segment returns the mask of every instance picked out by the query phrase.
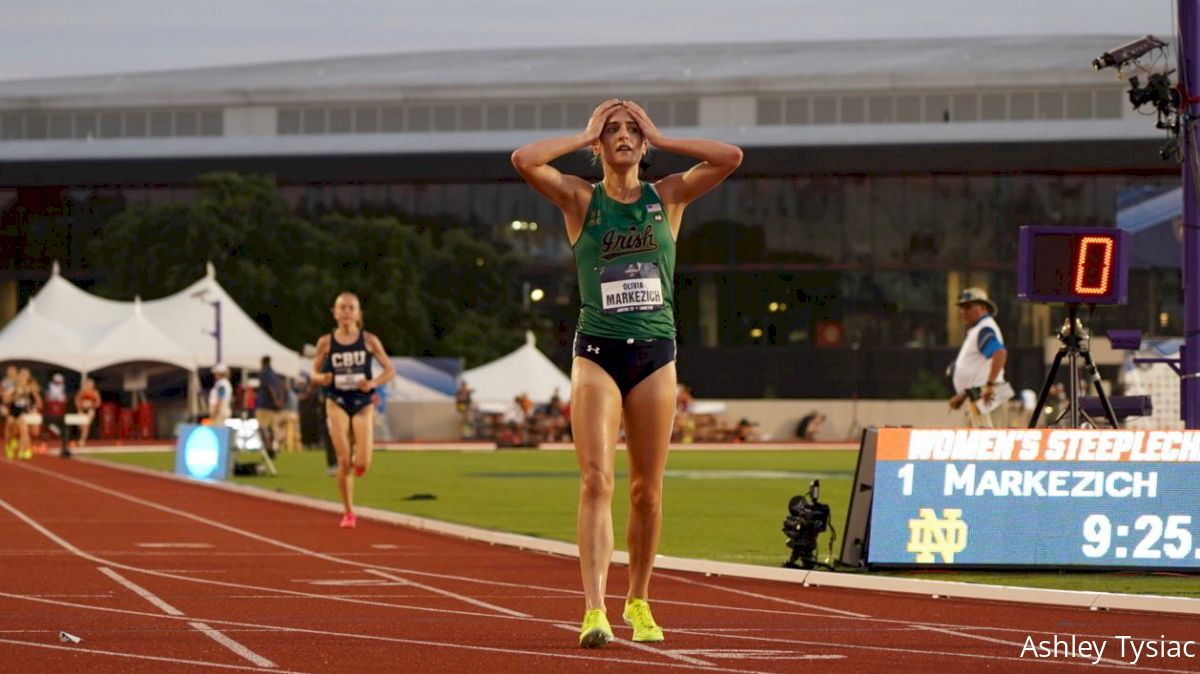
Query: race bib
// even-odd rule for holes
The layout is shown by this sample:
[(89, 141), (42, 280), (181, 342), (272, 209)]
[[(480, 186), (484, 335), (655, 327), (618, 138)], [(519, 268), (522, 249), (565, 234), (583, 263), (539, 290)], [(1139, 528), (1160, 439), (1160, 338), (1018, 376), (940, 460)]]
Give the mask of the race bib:
[(657, 264), (652, 262), (639, 262), (605, 266), (599, 270), (602, 311), (615, 314), (630, 312), (655, 311), (663, 308), (663, 296), (661, 275)]
[(362, 373), (351, 373), (349, 374), (335, 374), (334, 381), (334, 388), (344, 390), (359, 390), (359, 383), (366, 380), (366, 375)]

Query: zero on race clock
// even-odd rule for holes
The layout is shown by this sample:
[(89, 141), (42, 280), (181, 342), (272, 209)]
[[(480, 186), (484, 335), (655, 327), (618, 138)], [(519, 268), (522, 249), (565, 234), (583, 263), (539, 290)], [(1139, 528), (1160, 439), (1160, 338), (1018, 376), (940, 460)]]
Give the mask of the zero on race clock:
[(842, 557), (843, 563), (909, 567), (1054, 567), (1200, 569), (1200, 503), (1194, 493), (1200, 481), (1200, 431), (1043, 429), (953, 429), (869, 428), (864, 434), (855, 486), (847, 520)]
[(1018, 270), (1018, 300), (1078, 304), (1124, 304), (1127, 299), (1127, 282), (1129, 261), (1128, 232), (1119, 229), (1046, 226), (1022, 226), (1019, 231)]

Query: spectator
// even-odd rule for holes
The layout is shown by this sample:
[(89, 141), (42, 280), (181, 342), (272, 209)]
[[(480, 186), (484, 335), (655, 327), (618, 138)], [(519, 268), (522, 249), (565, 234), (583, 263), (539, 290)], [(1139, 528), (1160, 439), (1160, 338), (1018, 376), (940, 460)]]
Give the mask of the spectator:
[(473, 417), (472, 398), (473, 390), (469, 388), (465, 380), (461, 380), (456, 395), (456, 408), (460, 416), (460, 422), (461, 434), (463, 438), (472, 437), (476, 435), (473, 428)]
[(742, 417), (735, 428), (734, 437), (734, 441), (738, 443), (745, 442), (752, 442), (760, 440), (759, 435), (755, 428), (758, 424)]
[(815, 441), (817, 432), (827, 417), (818, 411), (814, 409), (804, 416), (797, 425), (796, 434), (799, 439), (805, 441)]
[(677, 385), (676, 404), (676, 410), (673, 427), (672, 439), (685, 443), (692, 443), (695, 438), (696, 424), (692, 414), (694, 398), (690, 389), (687, 385), (680, 383)]
[(64, 375), (60, 373), (54, 373), (47, 387), (45, 397), (45, 426), (47, 430), (57, 436), (61, 442), (61, 455), (69, 458), (70, 452), (67, 443), (67, 437), (65, 419), (67, 411), (68, 397)]
[(269, 457), (274, 458), (275, 454), (275, 437), (280, 413), (285, 403), (285, 385), (282, 377), (272, 369), (270, 356), (263, 356), (261, 360), (261, 370), (259, 374), (259, 385), (255, 400), (255, 417), (264, 449)]
[(218, 363), (213, 368), (214, 383), (209, 392), (208, 401), (208, 406), (210, 421), (212, 425), (219, 428), (225, 426), (225, 421), (232, 416), (232, 409), (233, 389), (229, 379), (229, 368), (223, 363)]
[(295, 382), (289, 379), (285, 381), (284, 405), (279, 415), (279, 433), (281, 437), (281, 448), (285, 451), (299, 451), (301, 447), (299, 424), (299, 401)]
[(90, 430), (90, 426), (101, 403), (101, 397), (99, 392), (95, 387), (94, 380), (85, 376), (77, 393), (74, 400), (76, 412), (85, 417), (85, 422), (80, 425), (79, 447), (85, 447)]
[(999, 325), (995, 322), (996, 306), (989, 298), (986, 291), (980, 288), (967, 288), (960, 293), (957, 303), (963, 322), (968, 329), (953, 368), (952, 377), (956, 393), (949, 401), (950, 408), (957, 411), (966, 403), (969, 426), (993, 428), (990, 410), (1013, 396), (1012, 389), (1004, 380), (1004, 369), (1007, 355)]

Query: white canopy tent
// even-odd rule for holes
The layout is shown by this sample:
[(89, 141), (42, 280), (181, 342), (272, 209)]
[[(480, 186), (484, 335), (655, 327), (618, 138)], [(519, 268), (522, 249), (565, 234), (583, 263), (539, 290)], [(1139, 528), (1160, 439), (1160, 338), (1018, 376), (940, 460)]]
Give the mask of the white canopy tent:
[(126, 316), (108, 329), (88, 346), (85, 356), (85, 371), (93, 371), (117, 364), (140, 361), (151, 361), (167, 363), (189, 371), (196, 370), (196, 360), (192, 353), (172, 340), (147, 319), (143, 312), (143, 305), (138, 298), (127, 310)]
[(0, 358), (7, 360), (25, 360), (49, 363), (77, 371), (86, 371), (86, 360), (85, 347), (79, 336), (70, 332), (60, 324), (42, 313), (35, 298), (30, 300), (24, 309), (8, 323), (0, 333)]
[(86, 373), (124, 363), (155, 362), (176, 366), (189, 372), (189, 411), (198, 411), (198, 367), (210, 367), (216, 363), (216, 343), (213, 335), (217, 322), (212, 302), (220, 302), (223, 361), (233, 367), (257, 369), (264, 355), (271, 357), (274, 369), (290, 377), (299, 372), (299, 355), (275, 341), (256, 325), (216, 281), (213, 267), (209, 263), (205, 277), (178, 293), (155, 301), (118, 302), (91, 295), (63, 278), (55, 262), (50, 280), (0, 332), (0, 358), (7, 360), (32, 360)]
[(527, 331), (525, 344), (516, 350), (494, 361), (464, 372), (461, 377), (473, 391), (472, 398), (475, 402), (485, 404), (512, 403), (516, 396), (525, 393), (536, 403), (548, 403), (556, 389), (563, 401), (570, 397), (570, 379), (546, 356), (536, 348), (534, 334)]
[(80, 342), (99, 333), (106, 328), (124, 319), (129, 313), (130, 303), (104, 299), (86, 292), (60, 276), (59, 264), (54, 262), (51, 277), (30, 303), (36, 300), (39, 312), (73, 334), (78, 335)]
[(271, 357), (273, 368), (289, 377), (299, 373), (299, 355), (274, 340), (253, 321), (216, 281), (214, 268), (209, 263), (205, 277), (178, 293), (153, 301), (120, 302), (92, 296), (61, 277), (56, 262), (51, 277), (30, 303), (0, 332), (0, 357), (41, 361), (85, 372), (132, 360), (164, 362), (191, 370), (216, 364), (216, 317), (212, 303), (220, 301), (222, 360), (231, 367), (257, 369), (264, 355)]
[(215, 270), (210, 262), (207, 267), (205, 276), (185, 289), (164, 298), (144, 302), (145, 316), (174, 341), (190, 351), (199, 367), (210, 367), (216, 364), (216, 343), (212, 334), (216, 326), (216, 314), (211, 303), (219, 301), (222, 360), (227, 366), (255, 370), (259, 369), (262, 356), (270, 356), (273, 370), (291, 378), (302, 372), (299, 354), (276, 341), (250, 318), (216, 280)]

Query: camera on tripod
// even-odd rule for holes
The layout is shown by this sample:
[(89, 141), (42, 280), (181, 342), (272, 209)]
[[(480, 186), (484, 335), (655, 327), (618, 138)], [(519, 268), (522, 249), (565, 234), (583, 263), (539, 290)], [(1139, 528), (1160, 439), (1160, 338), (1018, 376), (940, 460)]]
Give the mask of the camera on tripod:
[(817, 536), (829, 528), (830, 510), (828, 505), (819, 502), (820, 486), (819, 480), (814, 480), (806, 494), (794, 496), (788, 503), (788, 515), (783, 522), (782, 531), (788, 538), (786, 545), (792, 550), (790, 558), (782, 565), (789, 568), (798, 568), (811, 569), (817, 566), (829, 567), (818, 563), (816, 559)]

